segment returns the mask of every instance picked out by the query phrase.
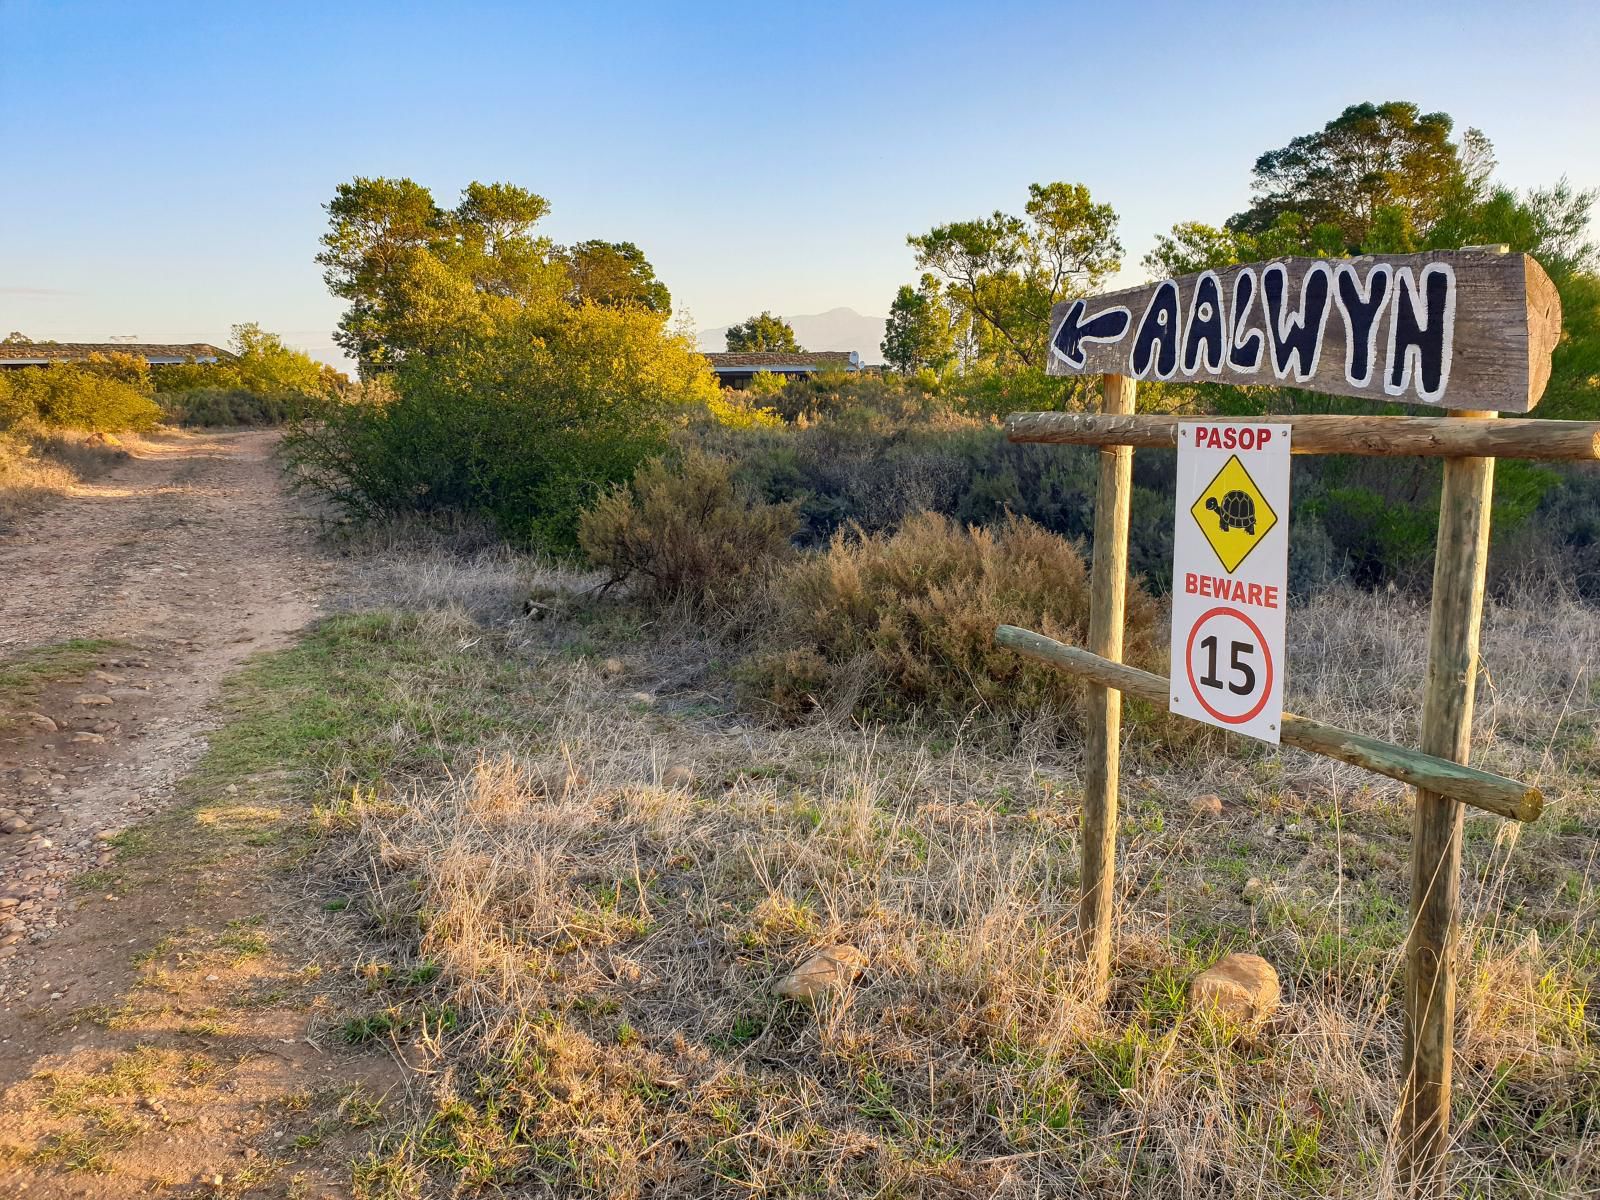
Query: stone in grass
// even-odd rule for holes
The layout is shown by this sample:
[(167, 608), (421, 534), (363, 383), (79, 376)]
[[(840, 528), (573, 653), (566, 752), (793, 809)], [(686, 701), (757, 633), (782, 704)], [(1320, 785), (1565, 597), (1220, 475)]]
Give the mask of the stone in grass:
[(682, 789), (686, 790), (693, 787), (697, 779), (696, 771), (692, 766), (684, 764), (676, 764), (667, 768), (662, 774), (661, 781), (664, 788), (675, 790)]
[(868, 963), (866, 955), (855, 947), (847, 944), (838, 944), (826, 948), (812, 955), (775, 985), (774, 991), (777, 996), (809, 1004), (813, 1004), (826, 995), (840, 991), (855, 979)]
[(1282, 995), (1278, 975), (1270, 963), (1259, 955), (1243, 953), (1228, 955), (1195, 977), (1190, 987), (1190, 1008), (1195, 1011), (1210, 1010), (1236, 1024), (1247, 1024), (1265, 1019), (1277, 1008)]
[(34, 712), (24, 714), (30, 727), (37, 731), (47, 733), (57, 732), (58, 726), (54, 720), (45, 714)]
[(605, 659), (601, 665), (601, 672), (610, 679), (623, 675), (627, 667), (621, 658), (613, 656)]
[(91, 693), (85, 693), (75, 697), (74, 703), (81, 706), (92, 707), (113, 705), (114, 701), (109, 695)]
[(1214, 793), (1207, 793), (1196, 796), (1191, 800), (1189, 805), (1192, 815), (1202, 818), (1220, 817), (1223, 812), (1223, 805), (1220, 797)]

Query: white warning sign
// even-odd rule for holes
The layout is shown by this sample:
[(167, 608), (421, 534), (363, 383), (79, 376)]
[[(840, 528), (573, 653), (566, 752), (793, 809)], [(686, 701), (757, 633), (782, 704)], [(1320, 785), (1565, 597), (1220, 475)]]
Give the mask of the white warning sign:
[(1172, 712), (1277, 744), (1283, 692), (1291, 430), (1287, 424), (1207, 421), (1179, 424), (1171, 648)]

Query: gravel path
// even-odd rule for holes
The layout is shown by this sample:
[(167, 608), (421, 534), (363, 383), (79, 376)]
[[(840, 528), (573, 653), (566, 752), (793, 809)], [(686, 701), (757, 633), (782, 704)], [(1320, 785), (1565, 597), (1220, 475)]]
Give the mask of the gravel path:
[(33, 716), (0, 732), (0, 831), (0, 886), (0, 998), (13, 999), (17, 980), (25, 982), (35, 949), (71, 922), (62, 902), (71, 876), (110, 857), (105, 839), (171, 800), (172, 787), (202, 755), (220, 681), (252, 652), (281, 645), (314, 616), (326, 571), (270, 457), (276, 434), (253, 431), (221, 434), (169, 434), (145, 440), (132, 460), (75, 492), (0, 545), (0, 658), (77, 638), (110, 638), (126, 646), (105, 655), (95, 676), (46, 691)]

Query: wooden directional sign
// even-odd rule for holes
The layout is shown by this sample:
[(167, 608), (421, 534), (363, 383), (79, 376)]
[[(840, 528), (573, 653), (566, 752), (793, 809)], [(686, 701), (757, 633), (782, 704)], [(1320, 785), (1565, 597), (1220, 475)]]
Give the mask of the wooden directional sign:
[(1138, 379), (1278, 386), (1450, 409), (1526, 412), (1536, 404), (1549, 378), (1551, 353), (1561, 333), (1560, 302), (1553, 284), (1536, 261), (1525, 255), (1471, 250), (1337, 259), (1288, 258), (1193, 274), (1109, 294), (1063, 301), (1052, 310), (1050, 374), (1120, 374)]

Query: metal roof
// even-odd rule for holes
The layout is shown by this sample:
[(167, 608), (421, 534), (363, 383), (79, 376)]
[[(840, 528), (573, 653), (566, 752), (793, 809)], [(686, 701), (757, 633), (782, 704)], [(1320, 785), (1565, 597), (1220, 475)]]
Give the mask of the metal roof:
[(830, 369), (860, 370), (860, 355), (854, 351), (819, 351), (783, 352), (773, 351), (768, 352), (709, 352), (704, 355), (711, 363), (713, 370), (719, 373), (740, 373), (766, 371), (776, 373)]
[(115, 343), (0, 343), (0, 365), (11, 366), (82, 362), (93, 356), (127, 355), (141, 358), (153, 365), (167, 365), (191, 361), (206, 363), (231, 360), (236, 356), (208, 343), (172, 344)]

